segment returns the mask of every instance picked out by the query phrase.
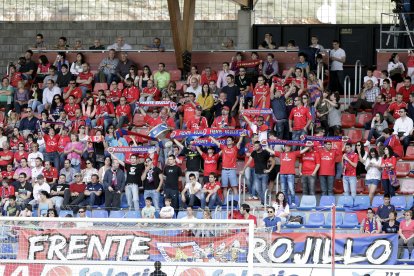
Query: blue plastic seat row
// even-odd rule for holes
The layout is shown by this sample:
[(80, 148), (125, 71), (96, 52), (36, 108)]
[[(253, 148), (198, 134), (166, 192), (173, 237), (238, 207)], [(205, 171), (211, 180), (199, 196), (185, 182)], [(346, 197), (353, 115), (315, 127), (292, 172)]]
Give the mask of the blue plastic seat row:
[[(314, 212), (309, 214), (307, 219), (305, 213), (298, 212), (294, 212), (290, 215), (295, 216), (302, 216), (303, 220), (303, 224), (291, 223), (287, 223), (286, 226), (288, 228), (299, 228), (303, 227), (310, 228), (332, 228), (332, 218), (331, 213), (318, 212)], [(336, 227), (338, 228), (351, 229), (359, 227), (359, 224), (357, 214), (352, 212), (343, 214), (341, 213), (336, 213), (335, 222)]]

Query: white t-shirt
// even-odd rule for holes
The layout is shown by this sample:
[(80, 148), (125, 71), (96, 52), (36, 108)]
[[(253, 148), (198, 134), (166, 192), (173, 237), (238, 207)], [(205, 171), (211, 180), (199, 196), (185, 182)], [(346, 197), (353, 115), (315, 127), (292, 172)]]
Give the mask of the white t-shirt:
[[(342, 49), (340, 48), (336, 50), (334, 49), (333, 48), (330, 52), (330, 57), (341, 58), (345, 58), (346, 56), (345, 51)], [(332, 61), (330, 71), (338, 71), (343, 70), (343, 63), (338, 61)]]
[(202, 86), (200, 85), (199, 84), (195, 90), (192, 86), (189, 86), (186, 90), (187, 93), (194, 93), (196, 97), (194, 98), (197, 98), (202, 92)]
[(195, 193), (195, 194), (197, 198), (201, 199), (201, 196), (202, 192), (201, 194), (202, 185), (198, 182), (197, 181), (194, 185), (194, 187), (191, 183), (187, 183), (185, 187), (190, 194), (194, 194), (193, 190), (197, 190), (199, 191)]
[(172, 218), (174, 215), (174, 208), (171, 206), (164, 206), (166, 207), (162, 207), (160, 211), (160, 217), (163, 218)]
[(28, 164), (30, 168), (31, 166), (32, 170), (35, 166), (35, 162), (36, 158), (40, 157), (43, 161), (44, 157), (43, 159), (43, 154), (39, 151), (37, 152), (33, 152), (28, 155)]
[(50, 185), (48, 183), (44, 182), (42, 185), (36, 184), (33, 187), (33, 197), (35, 200), (39, 200), (39, 193), (41, 190), (46, 191), (49, 193), (50, 193)]

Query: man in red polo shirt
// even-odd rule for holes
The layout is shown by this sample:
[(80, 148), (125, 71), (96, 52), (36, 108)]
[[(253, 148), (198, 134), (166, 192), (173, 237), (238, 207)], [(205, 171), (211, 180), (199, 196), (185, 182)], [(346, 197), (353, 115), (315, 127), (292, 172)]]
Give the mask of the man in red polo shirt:
[(217, 174), (218, 172), (218, 161), (220, 157), (219, 153), (216, 154), (214, 148), (210, 146), (207, 150), (207, 153), (203, 152), (198, 145), (196, 148), (199, 153), (204, 161), (204, 174), (203, 183), (207, 183), (209, 182), (210, 174), (212, 173)]
[(196, 104), (195, 103), (195, 94), (193, 93), (184, 93), (185, 101), (184, 100), (184, 105), (180, 106), (179, 111), (183, 113), (183, 121), (182, 123), (184, 129), (187, 125), (188, 121), (194, 117), (195, 115)]
[(0, 151), (0, 166), (6, 166), (13, 163), (14, 155), (15, 154), (11, 151), (10, 150), (9, 142), (5, 141), (2, 143), (3, 151)]
[(112, 125), (113, 121), (115, 117), (115, 113), (114, 106), (112, 102), (107, 102), (105, 96), (101, 96), (101, 98), (98, 103), (95, 120), (92, 121), (92, 126), (94, 127), (96, 126), (105, 128), (104, 129), (105, 132), (109, 126)]
[(395, 100), (396, 94), (395, 88), (391, 87), (391, 83), (389, 79), (384, 79), (383, 82), (381, 90), (381, 94), (385, 95), (386, 97), (386, 102), (389, 103), (390, 103)]
[(126, 102), (126, 99), (123, 95), (120, 99), (120, 105), (117, 106), (115, 111), (116, 123), (116, 128), (121, 129), (124, 124), (132, 122), (132, 114), (130, 104), (129, 106)]
[(289, 116), (289, 129), (292, 133), (292, 140), (296, 141), (300, 140), (301, 136), (306, 134), (311, 123), (312, 119), (312, 117), (309, 108), (303, 106), (302, 98), (296, 95), (295, 100), (295, 106), (292, 110)]
[(86, 91), (92, 91), (92, 87), (93, 75), (90, 71), (90, 68), (88, 63), (83, 63), (85, 64), (82, 64), (83, 71), (80, 73), (79, 74), (75, 82), (79, 84), (79, 87), (82, 91), (82, 98), (85, 98), (86, 96)]
[(253, 106), (256, 108), (264, 109), (265, 108), (270, 108), (270, 90), (269, 86), (265, 83), (265, 80), (263, 76), (259, 76), (258, 78), (258, 82), (256, 86), (253, 91)]
[(405, 77), (404, 80), (403, 85), (397, 92), (398, 94), (402, 94), (403, 96), (403, 101), (406, 103), (410, 102), (409, 101), (409, 95), (414, 92), (414, 87), (411, 83), (411, 78), (409, 77)]
[[(76, 103), (74, 95), (70, 95), (68, 98), (68, 103), (65, 104), (64, 109), (66, 112), (68, 116), (69, 120), (71, 120), (71, 121), (75, 119), (76, 115), (75, 116), (76, 109), (79, 109), (80, 111), (80, 107), (78, 103)], [(80, 95), (79, 97), (79, 101), (81, 99)]]
[(75, 103), (78, 104), (81, 102), (82, 98), (82, 90), (78, 87), (76, 86), (76, 82), (75, 80), (71, 80), (69, 83), (69, 86), (64, 88), (63, 95), (63, 99), (65, 100), (65, 104), (68, 104), (69, 102), (70, 96), (73, 96), (75, 100)]
[(44, 160), (47, 161), (53, 162), (55, 168), (59, 171), (60, 165), (60, 159), (58, 151), (59, 145), (60, 135), (56, 135), (54, 129), (50, 128), (48, 132), (48, 134), (44, 134), (43, 137), (45, 144), (45, 149)]
[(195, 116), (187, 122), (187, 129), (190, 130), (195, 130), (208, 128), (208, 122), (206, 118), (207, 117), (201, 116), (202, 111), (202, 107), (198, 105), (197, 104), (195, 111)]
[(216, 72), (209, 67), (206, 67), (202, 73), (201, 76), (201, 84), (209, 84), (210, 80), (211, 81), (217, 82), (218, 77)]
[[(139, 97), (139, 102), (153, 101), (157, 101), (160, 99), (160, 95), (161, 93), (155, 85), (153, 80), (148, 80), (147, 83), (147, 87), (143, 88), (141, 95), (140, 99)], [(143, 109), (148, 110), (148, 106)]]
[(151, 116), (147, 114), (145, 110), (141, 107), (140, 106), (140, 110), (141, 114), (145, 115), (144, 119), (147, 125), (149, 125), (151, 129), (152, 128), (160, 124), (165, 124), (171, 129), (175, 129), (175, 122), (173, 117), (169, 114), (170, 112), (168, 107), (163, 107), (160, 111), (159, 113), (157, 109), (153, 109)]
[(75, 211), (76, 213), (79, 208), (79, 204), (83, 201), (85, 197), (84, 192), (85, 192), (86, 184), (82, 182), (82, 177), (81, 173), (77, 173), (74, 175), (75, 181), (75, 182), (70, 184), (68, 190), (67, 188), (64, 192), (64, 200), (62, 205), (62, 209), (70, 210), (71, 209)]
[(224, 106), (222, 109), (222, 115), (215, 118), (211, 127), (214, 128), (219, 128), (221, 129), (226, 128), (235, 129), (236, 125), (236, 122), (234, 118), (230, 117), (229, 112), (230, 112), (230, 108), (228, 106)]
[(210, 139), (221, 149), (222, 161), (222, 182), (223, 192), (226, 196), (229, 183), (232, 189), (233, 195), (238, 195), (238, 188), (237, 167), (237, 154), (243, 140), (243, 136), (240, 137), (237, 145), (234, 145), (234, 137), (227, 137), (226, 141), (226, 145), (223, 145), (213, 137), (210, 136)]
[(50, 185), (52, 185), (56, 183), (58, 178), (58, 172), (56, 168), (52, 166), (50, 161), (45, 161), (45, 166), (42, 173), (45, 178), (45, 181)]
[(333, 191), (335, 172), (335, 160), (337, 155), (336, 151), (332, 149), (332, 142), (327, 140), (324, 144), (324, 147), (319, 150), (320, 160), (319, 178), (321, 187), (322, 195), (333, 195)]
[(301, 181), (303, 189), (303, 195), (315, 195), (315, 186), (317, 173), (320, 168), (320, 156), (318, 152), (312, 149), (304, 153), (301, 157), (299, 164), (299, 175), (301, 175)]
[(351, 191), (351, 195), (355, 198), (356, 194), (356, 184), (357, 186), (356, 170), (358, 159), (359, 158), (357, 153), (353, 152), (351, 143), (347, 143), (345, 146), (345, 152), (342, 157), (343, 169), (343, 181), (344, 195), (349, 195)]
[(223, 202), (224, 198), (223, 197), (223, 193), (221, 189), (221, 185), (219, 181), (217, 181), (217, 177), (215, 173), (211, 172), (208, 177), (208, 181), (206, 181), (204, 185), (202, 190), (201, 201), (201, 208), (204, 209), (207, 203), (209, 210), (214, 210), (215, 206), (221, 206)]
[(131, 110), (134, 112), (135, 112), (136, 104), (135, 104), (138, 100), (140, 96), (140, 92), (138, 88), (134, 85), (134, 81), (132, 78), (128, 78), (125, 81), (125, 85), (127, 86), (123, 89), (122, 96), (124, 96), (126, 99), (127, 103), (131, 106)]
[(397, 94), (396, 97), (396, 101), (391, 103), (387, 111), (384, 115), (384, 117), (388, 122), (393, 124), (394, 123), (396, 119), (400, 118), (399, 111), (401, 108), (405, 108), (407, 107), (407, 103), (403, 101), (403, 95), (401, 94)]

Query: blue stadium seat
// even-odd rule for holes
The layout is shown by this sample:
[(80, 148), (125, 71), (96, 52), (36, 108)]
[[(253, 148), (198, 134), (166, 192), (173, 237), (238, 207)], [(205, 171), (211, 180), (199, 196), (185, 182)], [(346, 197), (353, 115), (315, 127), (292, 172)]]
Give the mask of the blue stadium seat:
[(138, 211), (127, 211), (125, 215), (125, 218), (134, 219), (142, 218), (141, 217), (141, 213)]
[(159, 210), (158, 212), (157, 210), (154, 214), (155, 219), (156, 218), (160, 218)]
[(345, 213), (344, 216), (342, 225), (338, 226), (341, 228), (345, 228), (349, 229), (358, 227), (359, 224), (357, 214), (355, 213)]
[(203, 210), (200, 208), (196, 213), (196, 218), (198, 219), (202, 219), (203, 217)]
[(316, 197), (313, 195), (303, 195), (301, 199), (300, 206), (296, 209), (301, 210), (311, 210), (316, 208)]
[(410, 209), (413, 205), (414, 198), (412, 197), (414, 196), (409, 196), (406, 200), (407, 206), (406, 204), (406, 209)]
[(125, 216), (125, 212), (121, 210), (114, 210), (110, 211), (109, 219), (110, 218), (124, 218)]
[(108, 218), (108, 212), (105, 210), (92, 210), (92, 218)]
[(71, 210), (60, 210), (59, 215), (59, 217), (64, 217), (68, 214), (71, 214), (73, 217), (73, 211)]
[(331, 196), (323, 195), (320, 200), (319, 205), (317, 208), (317, 210), (322, 210), (329, 211), (331, 206), (334, 204), (335, 204), (335, 196)]
[(180, 219), (186, 216), (187, 214), (187, 212), (185, 211), (179, 211), (177, 215), (177, 219)]
[(352, 208), (354, 204), (354, 201), (352, 196), (348, 196), (344, 195), (339, 197), (337, 205), (337, 210), (345, 210), (345, 208)]
[(383, 204), (383, 196), (381, 195), (377, 195), (379, 196), (374, 196), (372, 204), (373, 209), (374, 208), (376, 208)]
[(370, 201), (369, 196), (368, 196), (362, 195), (364, 196), (356, 196), (354, 201), (354, 205), (353, 209), (356, 210), (365, 210), (369, 208), (370, 206)]
[(295, 202), (294, 202), (296, 206), (292, 206), (291, 198), (292, 197), (288, 196), (288, 202), (290, 206), (290, 209), (296, 209), (297, 206), (299, 206), (300, 202), (299, 196), (297, 195), (295, 195)]
[(324, 213), (320, 212), (313, 212), (309, 214), (309, 217), (305, 226), (309, 228), (321, 228), (325, 223), (325, 218)]
[(405, 208), (407, 204), (406, 203), (405, 196), (395, 196), (391, 198), (391, 204), (395, 206), (397, 210), (401, 210)]
[(409, 259), (410, 258), (409, 255), (409, 250), (406, 248), (404, 248), (403, 253), (403, 257), (402, 255), (401, 259)]
[(120, 208), (124, 209), (129, 207), (127, 201), (126, 194), (124, 193), (122, 193), (121, 197), (121, 201)]
[[(327, 213), (325, 223), (324, 228), (331, 228), (332, 226), (332, 217), (331, 213)], [(336, 227), (337, 227), (341, 226), (343, 221), (343, 217), (342, 213), (338, 213), (337, 211), (335, 220), (336, 222)]]

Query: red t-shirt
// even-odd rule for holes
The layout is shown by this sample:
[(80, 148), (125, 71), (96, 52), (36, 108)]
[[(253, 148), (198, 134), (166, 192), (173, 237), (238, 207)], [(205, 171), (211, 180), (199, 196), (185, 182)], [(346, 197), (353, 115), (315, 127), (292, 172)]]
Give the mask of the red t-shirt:
[(73, 183), (69, 185), (69, 189), (71, 193), (75, 192), (82, 193), (85, 191), (86, 185), (87, 184), (81, 183), (82, 184), (77, 183)]
[(158, 101), (160, 97), (160, 93), (161, 94), (158, 88), (156, 87), (148, 88), (150, 87), (145, 87), (142, 92), (146, 94), (151, 94), (155, 101)]
[(312, 175), (312, 174), (314, 171), (317, 164), (320, 164), (320, 156), (318, 152), (314, 151), (308, 151), (303, 154), (301, 158), (302, 166), (302, 174), (305, 175)]
[(69, 121), (70, 120), (74, 120), (75, 118), (75, 113), (76, 109), (80, 109), (80, 108), (79, 104), (74, 104), (73, 106), (68, 104), (67, 103), (64, 107), (65, 112), (67, 113)]
[(11, 74), (10, 81), (10, 85), (14, 87), (17, 87), (18, 83), (18, 82), (22, 80), (22, 73), (20, 72), (15, 72), (12, 76)]
[(7, 188), (3, 186), (1, 187), (0, 188), (0, 198), (9, 198), (10, 195), (15, 195), (15, 187), (13, 185), (9, 185)]
[(223, 200), (223, 193), (221, 187), (221, 183), (218, 181), (214, 182), (216, 183), (211, 183), (209, 182), (205, 184), (204, 184), (203, 188), (206, 190), (214, 190), (216, 186), (220, 187), (220, 189), (218, 189), (217, 194), (219, 196), (220, 200), (224, 201)]
[(254, 89), (253, 91), (254, 101), (253, 105), (257, 108), (270, 108), (270, 89), (268, 85), (267, 84), (262, 86), (257, 85)]
[(211, 127), (212, 128), (226, 128), (229, 126), (235, 127), (236, 126), (236, 122), (234, 118), (227, 116), (225, 117), (221, 115), (221, 116), (215, 118)]
[(183, 106), (183, 114), (184, 112), (183, 119), (183, 123), (186, 124), (187, 124), (187, 122), (195, 116), (195, 108), (192, 103), (188, 103)]
[(44, 169), (43, 168), (43, 172), (42, 172), (46, 180), (46, 182), (52, 182), (54, 178), (57, 179), (58, 177), (58, 172), (56, 168), (55, 167), (51, 167), (50, 170)]
[(208, 155), (208, 153), (203, 153), (201, 157), (203, 158), (204, 162), (204, 176), (209, 176), (210, 173), (214, 173), (217, 174), (218, 161), (220, 156), (218, 155), (220, 154), (214, 154), (211, 156)]
[(332, 141), (332, 149), (336, 151), (335, 163), (343, 161), (342, 160), (342, 156), (343, 142), (341, 141)]
[(411, 221), (407, 227), (406, 223), (404, 219), (402, 222), (401, 220), (400, 226), (399, 226), (401, 230), (404, 237), (407, 238), (408, 238), (414, 234), (414, 220), (411, 220)]
[(407, 102), (409, 102), (409, 98), (410, 94), (414, 92), (414, 86), (412, 85), (408, 88), (407, 88), (404, 86), (401, 87), (398, 91), (398, 93), (403, 95), (403, 102), (409, 103)]
[(396, 96), (396, 92), (394, 88), (393, 87), (389, 87), (391, 88), (387, 91), (386, 89), (382, 88), (381, 90), (381, 94), (385, 95), (386, 97), (386, 102), (391, 102), (393, 97), (394, 99)]
[(130, 106), (127, 104), (123, 106), (122, 105), (118, 105), (116, 108), (115, 113), (116, 117), (127, 116), (130, 123), (131, 121), (132, 123), (132, 114)]
[(394, 135), (392, 135), (390, 140), (389, 141), (388, 145), (392, 148), (394, 153), (400, 157), (404, 156), (403, 155), (403, 147), (400, 140), (399, 140), (398, 136)]
[[(92, 78), (93, 81), (93, 75), (90, 71), (88, 72), (83, 72), (79, 73), (78, 77), (79, 77), (80, 80), (89, 80), (87, 79)], [(79, 85), (85, 87), (89, 90), (92, 90), (92, 83), (88, 84), (81, 84)]]
[(331, 150), (329, 151), (325, 149), (321, 149), (319, 152), (320, 158), (320, 162), (319, 175), (326, 176), (334, 176), (335, 174), (335, 161), (337, 154), (336, 150)]
[(236, 169), (237, 165), (237, 156), (238, 150), (237, 146), (233, 145), (230, 149), (227, 145), (220, 145), (220, 149), (222, 150), (222, 161), (223, 161), (222, 165), (223, 169)]
[(55, 135), (52, 139), (48, 134), (46, 134), (43, 136), (45, 143), (45, 148), (47, 153), (54, 152), (58, 152), (59, 143), (60, 137), (59, 135)]
[[(75, 100), (76, 100), (82, 97), (82, 91), (79, 87), (75, 87), (70, 93), (70, 95), (74, 96)], [(64, 89), (64, 93), (68, 93), (67, 92), (69, 89), (69, 87), (65, 87)], [(65, 101), (65, 104), (68, 104), (69, 102), (69, 97), (68, 97)]]
[[(250, 143), (246, 145), (245, 150), (246, 154), (248, 152), (251, 154), (254, 150), (254, 146)], [(250, 168), (254, 168), (255, 165), (253, 157), (252, 160), (249, 165)], [(247, 162), (250, 157), (246, 155), (245, 159), (245, 163)]]
[(28, 157), (28, 153), (26, 152), (20, 152), (18, 151), (14, 153), (14, 160), (18, 162), (19, 164), (22, 158), (26, 158), (26, 161)]
[[(382, 165), (386, 165), (388, 168), (392, 168), (394, 171), (395, 172), (397, 160), (395, 156), (390, 157), (392, 158), (382, 158)], [(389, 179), (389, 170), (386, 168), (385, 167), (382, 171), (382, 179)]]
[[(164, 122), (161, 117), (161, 116), (156, 117), (158, 118), (154, 118), (148, 115), (145, 115), (144, 120), (145, 118), (145, 121), (149, 126), (154, 127), (160, 124), (164, 123)], [(165, 122), (169, 127), (175, 128), (175, 123), (173, 118), (170, 117), (169, 116)]]
[(280, 160), (280, 174), (295, 174), (295, 164), (296, 160), (300, 155), (300, 151), (282, 152), (275, 151), (275, 156), (279, 158)]
[(208, 123), (206, 118), (202, 116), (201, 115), (201, 119), (200, 117), (198, 118), (194, 117), (187, 122), (187, 129), (190, 130), (195, 130), (208, 128)]
[(61, 136), (58, 142), (58, 151), (59, 153), (63, 153), (64, 151), (64, 147), (71, 141), (69, 136), (67, 135), (65, 136)]
[[(346, 176), (356, 176), (356, 167), (353, 167), (348, 161), (344, 161), (344, 171), (343, 175)], [(348, 159), (354, 163), (357, 163), (358, 161), (358, 154), (357, 154), (353, 152), (347, 154)]]
[(131, 86), (133, 87), (126, 88), (123, 90), (122, 95), (123, 96), (126, 98), (127, 103), (130, 103), (134, 101), (138, 101), (140, 96), (140, 92), (138, 88), (135, 86)]
[(210, 75), (211, 76), (208, 76), (204, 73), (201, 74), (201, 82), (199, 83), (204, 84), (209, 84), (209, 81), (213, 80), (217, 83), (218, 76), (217, 75), (215, 71), (212, 71)]
[(107, 96), (107, 100), (113, 102), (119, 102), (119, 100), (122, 95), (122, 91), (119, 89), (115, 90), (110, 91), (110, 94), (108, 98)]
[(391, 103), (388, 109), (389, 110), (389, 114), (390, 112), (396, 120), (397, 119), (401, 117), (400, 116), (398, 112), (401, 108), (406, 108), (407, 106), (408, 105), (404, 102), (399, 103), (395, 102)]
[(289, 120), (293, 120), (293, 130), (303, 130), (306, 125), (308, 121), (312, 119), (311, 112), (310, 114), (309, 108), (302, 106), (300, 107), (294, 107), (291, 112), (289, 116)]

